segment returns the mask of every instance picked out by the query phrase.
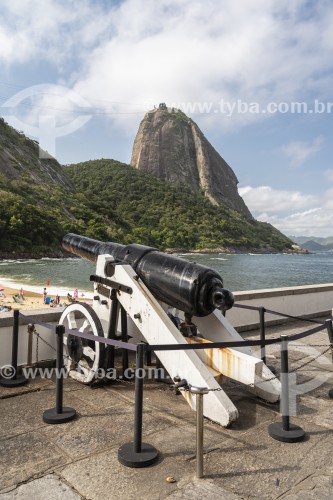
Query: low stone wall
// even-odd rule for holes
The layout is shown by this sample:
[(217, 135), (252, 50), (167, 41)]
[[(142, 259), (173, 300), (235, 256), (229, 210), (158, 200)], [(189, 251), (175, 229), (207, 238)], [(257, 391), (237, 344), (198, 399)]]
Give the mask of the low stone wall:
[[(268, 309), (295, 316), (301, 316), (305, 318), (312, 318), (322, 316), (330, 318), (333, 305), (333, 284), (326, 284), (259, 290), (235, 292), (235, 304), (254, 306), (258, 307), (262, 306)], [(23, 312), (26, 318), (20, 317), (18, 365), (27, 364), (28, 342), (27, 323), (34, 323), (37, 331), (41, 336), (51, 347), (39, 339), (38, 348), (38, 360), (55, 359), (56, 336), (52, 331), (38, 324), (38, 322), (56, 325), (63, 310), (59, 308), (51, 311), (43, 309)], [(12, 335), (13, 313), (3, 313), (0, 318), (0, 366), (11, 364)], [(227, 318), (239, 332), (259, 328), (259, 312), (235, 307), (226, 313)], [(271, 325), (282, 323), (290, 320), (266, 313), (265, 318), (266, 324)], [(33, 336), (32, 363), (36, 362), (36, 336)]]
[[(38, 343), (38, 361), (56, 358), (56, 336), (53, 331), (38, 324), (38, 322), (51, 324), (55, 326), (57, 324), (63, 310), (64, 309), (58, 308), (51, 311), (43, 309), (27, 311), (21, 311), (25, 318), (20, 316), (19, 327), (18, 365), (26, 365), (28, 353), (28, 339), (29, 337), (27, 327), (28, 323), (34, 323), (37, 331), (41, 336), (49, 345), (48, 345), (40, 339)], [(12, 341), (13, 321), (13, 312), (1, 314), (0, 321), (0, 366), (11, 364)], [(37, 361), (37, 337), (33, 334), (32, 364)]]
[[(324, 284), (322, 285), (311, 285), (292, 287), (235, 292), (235, 304), (260, 307), (295, 316), (301, 316), (305, 318), (313, 318), (321, 316), (326, 316), (330, 318), (333, 305), (333, 284)], [(238, 331), (244, 331), (259, 328), (259, 312), (235, 307), (226, 313), (227, 318)], [(271, 325), (283, 323), (290, 320), (266, 313), (265, 318), (266, 323)]]

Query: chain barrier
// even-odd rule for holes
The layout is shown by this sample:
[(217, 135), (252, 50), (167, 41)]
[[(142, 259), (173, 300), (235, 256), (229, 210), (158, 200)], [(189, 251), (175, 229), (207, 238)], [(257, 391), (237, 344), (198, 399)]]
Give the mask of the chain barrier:
[[(331, 346), (329, 345), (326, 350), (325, 350), (309, 360), (304, 362), (304, 363), (291, 370), (289, 370), (289, 373), (292, 373), (297, 371), (315, 361), (320, 357), (328, 352), (331, 348)], [(310, 344), (307, 344), (312, 347), (314, 347)]]
[[(265, 312), (282, 317), (307, 322), (324, 325), (325, 323), (318, 320), (316, 320), (308, 318), (304, 318), (299, 316), (295, 316), (287, 314), (264, 308), (263, 308)], [(260, 307), (256, 306), (252, 306), (241, 304), (234, 303), (233, 307), (250, 310), (254, 310), (258, 312), (259, 312), (260, 308)]]
[[(319, 358), (324, 355), (332, 348), (332, 344), (306, 344), (307, 346), (314, 347), (327, 347), (323, 352), (319, 352), (317, 356), (313, 357), (302, 364), (294, 368), (289, 370), (289, 374), (294, 373), (314, 362)], [(255, 387), (253, 383), (246, 384), (232, 381), (233, 385), (240, 387)], [(273, 375), (272, 377), (266, 378), (261, 381), (263, 382), (269, 382), (273, 380), (280, 380), (277, 375)], [(177, 390), (181, 392), (191, 392), (190, 387), (178, 387)], [(212, 389), (206, 388), (207, 392), (216, 392), (224, 390), (220, 387), (221, 388), (216, 388)], [(304, 344), (293, 344), (297, 346), (304, 347)], [(171, 389), (175, 389), (172, 386)]]
[[(36, 341), (36, 362), (37, 364), (39, 360), (38, 349), (39, 340), (40, 340), (52, 350), (57, 353), (57, 349), (54, 347), (42, 337), (40, 333), (38, 333), (36, 329), (34, 324), (32, 323), (33, 324), (28, 324), (28, 333), (31, 333), (35, 335), (37, 340)], [(112, 381), (121, 383), (126, 385), (133, 385), (134, 381), (130, 380), (126, 380), (123, 378), (118, 378), (120, 377), (112, 379)], [(66, 358), (67, 360), (71, 360), (71, 357), (65, 354), (63, 354), (63, 358)], [(91, 369), (91, 372), (94, 374), (98, 373), (98, 370)], [(50, 327), (53, 325), (49, 325)]]
[[(256, 346), (261, 347), (263, 346), (262, 340), (250, 340), (246, 341), (213, 342), (208, 345), (204, 344), (180, 344), (152, 345), (146, 344), (145, 349), (147, 352), (152, 351), (203, 349), (223, 348), (251, 346), (252, 347)], [(69, 329), (65, 329), (66, 333), (89, 340), (127, 349), (128, 350), (136, 351), (138, 346), (121, 341), (100, 337), (76, 330)], [(293, 342), (319, 332), (326, 328), (327, 323), (288, 315), (265, 309), (265, 312), (276, 314), (284, 317), (306, 321), (320, 325), (310, 330), (293, 335), (288, 337), (288, 342)], [(327, 347), (326, 351), (319, 353), (316, 357), (306, 361), (301, 365), (289, 372), (292, 373), (306, 366), (325, 354), (333, 347), (332, 344), (306, 344), (310, 347)], [(281, 342), (280, 338), (265, 339), (265, 345), (272, 345)], [(37, 318), (34, 318), (38, 324), (55, 332), (55, 327), (49, 324), (40, 322)], [(47, 345), (56, 352), (56, 349), (38, 334), (35, 329), (34, 333)], [(235, 305), (242, 308), (257, 310), (260, 309), (253, 306)], [(274, 377), (263, 379), (263, 383), (279, 379), (275, 374)], [(116, 377), (116, 382), (131, 384), (133, 381), (127, 381)], [(217, 388), (208, 390), (211, 392), (217, 392), (222, 390), (222, 388)], [(254, 387), (253, 383), (249, 384), (242, 384), (243, 386)], [(24, 314), (20, 313), (21, 317), (28, 318)], [(71, 359), (68, 355), (62, 355), (68, 359)], [(177, 390), (189, 390), (182, 387)]]
[[(56, 348), (53, 346), (42, 337), (40, 333), (37, 332), (34, 324), (29, 324), (28, 327), (28, 333), (33, 333), (36, 337), (37, 338), (36, 343), (36, 361), (38, 364), (39, 358), (38, 360), (39, 340), (43, 342), (45, 344), (52, 350), (55, 352), (57, 352)], [(71, 359), (70, 357), (64, 354), (63, 353), (63, 358)]]

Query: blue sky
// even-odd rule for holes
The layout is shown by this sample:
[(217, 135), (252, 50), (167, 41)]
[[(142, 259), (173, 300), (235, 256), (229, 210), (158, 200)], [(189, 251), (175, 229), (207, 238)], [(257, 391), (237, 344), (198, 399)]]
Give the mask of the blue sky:
[(239, 180), (239, 190), (256, 219), (270, 222), (286, 234), (328, 236), (333, 235), (333, 143), (332, 139), (333, 97), (333, 3), (329, 0), (145, 0), (102, 1), (84, 0), (0, 0), (0, 115), (17, 128), (35, 139), (63, 164), (101, 158), (112, 158), (129, 163), (137, 128), (146, 111), (161, 102), (180, 108), (193, 118), (213, 145), (234, 170)]

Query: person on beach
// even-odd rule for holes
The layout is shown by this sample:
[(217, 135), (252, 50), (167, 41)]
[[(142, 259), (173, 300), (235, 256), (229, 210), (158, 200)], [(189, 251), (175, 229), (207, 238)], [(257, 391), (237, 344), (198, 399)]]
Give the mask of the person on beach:
[(74, 291), (73, 295), (74, 299), (77, 299), (78, 297), (78, 290), (77, 287)]
[(46, 288), (44, 288), (43, 293), (43, 301), (45, 305), (46, 302), (47, 292)]
[(58, 294), (57, 294), (55, 298), (55, 304), (58, 305), (59, 305), (60, 301), (60, 298)]
[(23, 287), (21, 287), (20, 292), (20, 296), (23, 301), (24, 299), (24, 294)]

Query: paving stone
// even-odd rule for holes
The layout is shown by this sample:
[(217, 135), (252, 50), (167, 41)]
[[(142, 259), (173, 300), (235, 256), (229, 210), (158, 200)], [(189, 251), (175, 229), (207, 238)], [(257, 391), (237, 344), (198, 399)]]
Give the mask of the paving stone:
[(1, 440), (0, 444), (1, 448), (0, 461), (0, 491), (4, 489), (26, 481), (35, 475), (43, 473), (51, 468), (67, 463), (68, 459), (55, 445), (48, 440), (40, 432), (36, 431), (27, 433)]
[(178, 490), (168, 495), (167, 499), (199, 500), (205, 499), (214, 500), (236, 500), (240, 498), (234, 494), (215, 484), (212, 480), (202, 479), (193, 479), (189, 481), (185, 479), (178, 483)]
[[(95, 411), (91, 409), (79, 418), (67, 423), (65, 432), (63, 425), (50, 425), (43, 429), (44, 435), (59, 447), (63, 451), (74, 459), (93, 454), (118, 445), (119, 446), (133, 439), (134, 413), (134, 409), (126, 403), (126, 405)], [(143, 431), (144, 435), (166, 428), (170, 427), (170, 421), (166, 418), (160, 415), (153, 415), (148, 412), (144, 412), (143, 419)]]
[(80, 500), (82, 497), (75, 492), (65, 483), (53, 475), (49, 475), (42, 477), (21, 485), (13, 490), (6, 493), (0, 494), (0, 500), (45, 500), (46, 497), (49, 500), (63, 500), (64, 498), (67, 500)]
[(314, 499), (327, 500), (332, 500), (333, 484), (333, 468), (331, 467), (328, 469), (319, 471), (308, 477), (299, 483), (288, 492), (280, 498), (288, 500), (310, 500)]
[(55, 405), (55, 396), (54, 391), (44, 391), (42, 392), (32, 392), (11, 398), (5, 399), (0, 402), (0, 417), (1, 423), (0, 434), (0, 438), (7, 438), (10, 436), (36, 429), (45, 425), (42, 420), (42, 414), (46, 409)]
[[(225, 445), (221, 443), (221, 449), (208, 454), (205, 458), (205, 469), (207, 474), (218, 483), (242, 496), (248, 496), (255, 499), (260, 493), (260, 498), (276, 498), (292, 487), (295, 483), (304, 479), (312, 472), (316, 472), (330, 460), (333, 441), (333, 435), (322, 434), (322, 428), (316, 427), (304, 442), (296, 443), (284, 443), (273, 439), (268, 435), (266, 423), (246, 432), (241, 437), (245, 446), (243, 451), (239, 445), (235, 450), (225, 449)], [(226, 453), (223, 459), (222, 452), (224, 448)], [(251, 446), (256, 447), (251, 452)]]
[(0, 399), (9, 398), (28, 393), (54, 387), (53, 381), (49, 379), (44, 379), (36, 378), (38, 379), (30, 380), (27, 385), (16, 387), (8, 388), (0, 385)]
[[(113, 408), (120, 405), (123, 406), (127, 403), (124, 403), (124, 399), (120, 397), (116, 394), (106, 390), (104, 387), (93, 388), (84, 386), (79, 390), (75, 392), (75, 398), (94, 407), (96, 409), (104, 409)], [(130, 407), (133, 405), (129, 405)]]
[[(204, 479), (195, 480), (195, 443), (196, 439), (195, 414), (181, 396), (175, 396), (167, 386), (152, 381), (144, 384), (143, 440), (155, 446), (161, 452), (157, 463), (145, 469), (133, 469), (122, 466), (117, 459), (118, 446), (133, 439), (134, 383), (127, 384), (117, 382), (106, 387), (90, 388), (70, 379), (64, 381), (64, 404), (75, 408), (78, 412), (78, 420), (57, 426), (44, 424), (40, 419), (40, 412), (54, 405), (55, 392), (47, 390), (0, 400), (0, 415), (2, 437), (0, 441), (0, 490), (3, 496), (11, 494), (13, 498), (37, 498), (40, 491), (44, 498), (51, 498), (54, 482), (38, 482), (46, 477), (56, 480), (55, 473), (65, 481), (59, 488), (69, 485), (75, 489), (63, 492), (63, 498), (68, 498), (69, 493), (92, 499), (111, 498), (128, 500), (140, 498), (149, 500), (175, 498), (263, 499), (285, 498), (289, 500), (327, 499), (332, 497), (332, 478), (331, 458), (333, 446), (332, 417), (332, 400), (327, 397), (327, 390), (333, 387), (333, 378), (329, 378), (324, 384), (298, 398), (298, 414), (290, 420), (302, 426), (307, 434), (305, 441), (293, 444), (276, 441), (269, 437), (267, 428), (270, 423), (280, 421), (279, 406), (266, 403), (250, 394), (242, 385), (231, 382), (224, 383), (224, 389), (239, 410), (240, 418), (227, 429), (204, 419)], [(297, 350), (291, 353), (291, 367), (298, 367), (298, 383), (303, 383), (319, 375), (327, 378), (331, 368), (327, 365), (326, 374), (318, 361), (300, 367), (305, 358)], [(267, 348), (269, 362), (275, 363), (279, 371), (279, 350), (270, 353)], [(281, 333), (305, 331), (304, 324), (286, 330), (286, 324), (279, 327)], [(267, 329), (267, 336), (278, 335), (279, 329)], [(322, 343), (324, 339), (317, 334), (310, 343)], [(174, 476), (176, 483), (166, 481), (167, 476)], [(36, 380), (31, 382), (31, 390), (39, 386)], [(33, 494), (26, 487), (34, 487)]]

